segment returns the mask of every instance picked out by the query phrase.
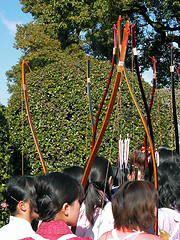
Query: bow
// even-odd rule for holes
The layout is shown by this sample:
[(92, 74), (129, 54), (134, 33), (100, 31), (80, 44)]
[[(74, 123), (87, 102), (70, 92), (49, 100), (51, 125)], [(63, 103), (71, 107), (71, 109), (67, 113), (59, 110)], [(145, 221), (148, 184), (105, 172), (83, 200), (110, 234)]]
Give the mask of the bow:
[(94, 127), (94, 122), (92, 108), (91, 94), (90, 87), (90, 58), (88, 58), (87, 61), (87, 93), (89, 105), (89, 110), (91, 122), (92, 130), (93, 133)]
[[(133, 101), (135, 105), (139, 115), (144, 127), (145, 131), (146, 132), (150, 147), (151, 151), (152, 160), (153, 164), (154, 176), (154, 185), (157, 190), (157, 167), (154, 154), (154, 149), (152, 140), (146, 123), (142, 113), (135, 97), (132, 90), (128, 77), (125, 65), (124, 64), (124, 69), (123, 67), (124, 74), (129, 91)], [(157, 220), (155, 223), (155, 228), (154, 226), (155, 232), (156, 235), (157, 233)]]
[(145, 129), (145, 133), (146, 132), (150, 147), (153, 164), (154, 172), (154, 183), (156, 190), (157, 188), (157, 174), (156, 163), (154, 155), (154, 151), (153, 144), (150, 133), (149, 132), (148, 127), (141, 111), (137, 101), (134, 94), (133, 93), (128, 77), (127, 72), (125, 65), (124, 66), (124, 74), (128, 88), (133, 101), (139, 114), (141, 120)]
[(171, 47), (171, 64), (170, 68), (171, 76), (171, 87), (172, 99), (173, 113), (174, 125), (175, 131), (175, 135), (176, 151), (179, 156), (179, 144), (178, 129), (177, 117), (176, 108), (175, 93), (174, 84), (173, 71), (174, 73), (173, 58), (173, 47)]
[(153, 143), (153, 148), (154, 146), (154, 142), (153, 131), (151, 121), (151, 119), (147, 103), (143, 87), (140, 74), (138, 60), (137, 54), (137, 50), (135, 40), (135, 29), (134, 31), (135, 26), (134, 23), (131, 27), (132, 33), (132, 43), (133, 51), (135, 62), (136, 70), (138, 78), (140, 88), (142, 96), (144, 103), (145, 108), (147, 116), (149, 128)]
[(35, 133), (33, 125), (30, 114), (28, 102), (27, 97), (26, 85), (25, 78), (25, 65), (27, 65), (29, 67), (27, 63), (23, 60), (22, 63), (21, 68), (22, 84), (23, 91), (24, 95), (26, 110), (29, 123), (33, 138), (39, 155), (41, 164), (43, 168), (44, 174), (47, 174), (47, 172), (44, 160), (43, 159), (42, 153), (41, 153), (37, 139)]
[(125, 18), (121, 18), (121, 16), (119, 16), (117, 23), (118, 37), (118, 42), (119, 54), (121, 51), (122, 37), (122, 33), (121, 35), (122, 31), (122, 27), (121, 20)]
[[(156, 61), (154, 56), (152, 57), (148, 56), (152, 59), (153, 63), (153, 85), (152, 89), (151, 98), (148, 110), (149, 111), (149, 115), (150, 114), (152, 106), (154, 95), (155, 88), (156, 72)], [(145, 155), (145, 165), (147, 168), (147, 134), (145, 133), (144, 139)], [(146, 121), (146, 125), (148, 122), (148, 118)], [(154, 143), (154, 140), (153, 141)]]
[(94, 127), (93, 133), (92, 144), (92, 150), (93, 148), (95, 143), (95, 139), (96, 135), (97, 127), (98, 122), (102, 107), (107, 93), (109, 87), (109, 83), (110, 84), (113, 71), (114, 64), (114, 60), (116, 52), (116, 45), (115, 38), (116, 30), (116, 26), (114, 25), (113, 27), (114, 39), (113, 54), (112, 59), (111, 68), (108, 80), (104, 94), (100, 104), (100, 107), (99, 107), (95, 122)]
[(122, 73), (124, 63), (127, 47), (128, 38), (129, 34), (129, 21), (127, 21), (124, 30), (123, 39), (121, 52), (117, 69), (117, 72), (113, 88), (109, 103), (105, 117), (101, 128), (95, 144), (93, 149), (92, 150), (90, 157), (87, 163), (81, 183), (83, 186), (85, 188), (90, 171), (95, 158), (102, 140), (109, 122), (111, 114), (113, 109), (113, 105), (114, 105), (118, 89)]

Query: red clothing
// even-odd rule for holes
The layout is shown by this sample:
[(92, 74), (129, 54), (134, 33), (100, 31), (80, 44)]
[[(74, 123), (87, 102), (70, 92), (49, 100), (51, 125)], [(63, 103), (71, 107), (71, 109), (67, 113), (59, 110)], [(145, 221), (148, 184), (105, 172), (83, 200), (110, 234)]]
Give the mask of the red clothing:
[[(59, 240), (57, 239), (67, 234), (72, 234), (72, 232), (68, 226), (64, 221), (52, 221), (48, 222), (42, 222), (36, 232), (38, 234), (47, 239), (52, 240)], [(79, 237), (72, 237), (71, 240), (92, 240), (91, 238), (87, 237), (83, 238)]]

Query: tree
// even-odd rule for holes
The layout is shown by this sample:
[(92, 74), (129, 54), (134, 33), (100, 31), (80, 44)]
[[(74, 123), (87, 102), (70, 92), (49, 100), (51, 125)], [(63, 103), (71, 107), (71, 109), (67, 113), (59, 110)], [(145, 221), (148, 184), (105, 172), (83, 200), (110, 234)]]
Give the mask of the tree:
[[(163, 1), (156, 0), (154, 1), (136, 1), (132, 0), (124, 1), (106, 1), (98, 0), (94, 1), (82, 0), (78, 1), (72, 0), (46, 0), (38, 1), (22, 0), (21, 2), (23, 5), (22, 10), (25, 12), (30, 12), (35, 19), (44, 23), (52, 26), (57, 35), (58, 39), (61, 43), (62, 49), (64, 49), (72, 43), (76, 43), (88, 53), (92, 54), (96, 57), (103, 59), (111, 59), (113, 42), (112, 28), (114, 23), (116, 23), (119, 13), (123, 18), (130, 19), (131, 22), (136, 24), (137, 44), (139, 52), (139, 59), (141, 71), (143, 71), (151, 66), (151, 62), (147, 55), (155, 56), (157, 63), (157, 73), (159, 86), (169, 86), (170, 82), (170, 75), (169, 71), (170, 61), (170, 46), (174, 43), (180, 44), (179, 39), (178, 32), (180, 28), (179, 21), (179, 15), (180, 5), (178, 0), (173, 2), (169, 0)], [(178, 80), (177, 74), (179, 49), (175, 47), (174, 52), (175, 78), (176, 85)], [(129, 67), (131, 61), (129, 59)]]
[[(35, 20), (27, 25), (19, 25), (17, 30), (15, 47), (23, 52), (23, 56), (15, 66), (7, 72), (7, 76), (9, 84), (9, 90), (12, 94), (7, 108), (2, 110), (2, 118), (3, 122), (2, 135), (3, 142), (0, 154), (2, 161), (2, 183), (7, 176), (4, 171), (8, 169), (8, 175), (15, 174), (21, 174), (22, 160), (24, 158), (24, 173), (36, 175), (43, 171), (38, 157), (28, 123), (23, 102), (21, 79), (21, 63), (23, 59), (29, 64), (30, 69), (26, 68), (26, 78), (28, 98), (31, 115), (37, 137), (48, 171), (60, 171), (67, 166), (78, 165), (83, 166), (90, 155), (92, 135), (88, 110), (86, 87), (86, 58), (85, 49), (95, 55), (91, 57), (91, 85), (93, 113), (96, 116), (109, 74), (110, 64), (108, 59), (112, 53), (112, 22), (117, 19), (116, 12), (109, 15), (114, 7), (110, 1), (76, 1), (40, 0), (29, 1), (23, 0), (24, 11), (31, 12)], [(128, 133), (131, 139), (130, 152), (137, 144), (144, 142), (144, 129), (132, 102), (125, 80), (122, 78), (117, 99), (111, 119), (99, 150), (99, 154), (113, 161), (118, 159), (118, 141), (120, 132), (124, 139)], [(166, 145), (173, 148), (172, 136), (173, 128), (171, 122), (171, 112), (170, 93), (168, 89), (156, 91), (152, 112), (152, 118), (155, 142), (155, 146)], [(133, 89), (142, 111), (144, 110), (140, 92), (136, 77), (131, 72), (127, 73), (135, 79)], [(97, 133), (100, 129), (104, 118), (113, 84), (111, 83), (100, 117)], [(151, 86), (143, 81), (146, 95), (149, 103), (150, 98)], [(138, 27), (138, 37), (143, 33)], [(177, 102), (177, 114), (179, 115), (179, 102)], [(85, 34), (85, 41), (82, 39), (82, 30)], [(115, 78), (116, 70), (111, 78)], [(7, 140), (5, 128), (8, 132)], [(123, 8), (125, 3), (120, 3)]]
[[(71, 53), (66, 50), (59, 55), (59, 60), (41, 68), (35, 69), (30, 72), (26, 67), (26, 79), (28, 98), (31, 115), (37, 137), (48, 171), (61, 171), (65, 166), (78, 165), (83, 166), (90, 155), (91, 149), (92, 132), (90, 124), (88, 109), (86, 89), (86, 57), (83, 52), (76, 55), (76, 51)], [(118, 156), (118, 139), (121, 132), (124, 139), (129, 132), (131, 140), (131, 144), (130, 148), (133, 149), (138, 143), (142, 143), (144, 138), (144, 129), (136, 110), (133, 110), (133, 103), (124, 79), (122, 79), (120, 91), (114, 109), (109, 125), (102, 143), (99, 152), (112, 161), (116, 160)], [(20, 79), (15, 81), (16, 88), (9, 102), (7, 112), (7, 117), (10, 128), (10, 132), (11, 140), (19, 150), (23, 149), (24, 157), (26, 164), (25, 171), (34, 175), (42, 171), (39, 159), (31, 133), (24, 107), (23, 114), (23, 146), (22, 143), (22, 112), (21, 83)], [(93, 112), (94, 116), (96, 116), (109, 74), (110, 64), (108, 61), (91, 58), (91, 85)], [(155, 103), (153, 107), (152, 117), (156, 146), (160, 145), (160, 138), (159, 123), (157, 111), (157, 104), (160, 104), (161, 110), (162, 122), (168, 123), (164, 126), (161, 126), (162, 143), (171, 146), (171, 135), (166, 135), (167, 131), (171, 132), (172, 125), (167, 126), (171, 119), (171, 112), (169, 112), (169, 102), (166, 102), (164, 96), (159, 102), (155, 95)], [(114, 71), (113, 79), (102, 110), (97, 131), (98, 133), (102, 124), (112, 89), (116, 71)], [(138, 84), (136, 77), (133, 89), (143, 112), (144, 109)], [(151, 86), (143, 81), (148, 101), (150, 100)], [(21, 157), (15, 163), (20, 165)]]
[[(1, 203), (4, 202), (4, 192), (6, 188), (7, 181), (14, 172), (13, 166), (12, 161), (13, 163), (12, 157), (13, 153), (13, 149), (11, 144), (10, 143), (9, 132), (9, 128), (7, 120), (5, 116), (5, 114), (6, 108), (2, 105), (0, 105), (0, 183), (1, 181), (0, 190), (0, 201)], [(0, 212), (1, 216), (0, 223), (0, 227), (6, 223), (7, 223), (8, 216), (7, 209), (2, 207), (0, 207)]]

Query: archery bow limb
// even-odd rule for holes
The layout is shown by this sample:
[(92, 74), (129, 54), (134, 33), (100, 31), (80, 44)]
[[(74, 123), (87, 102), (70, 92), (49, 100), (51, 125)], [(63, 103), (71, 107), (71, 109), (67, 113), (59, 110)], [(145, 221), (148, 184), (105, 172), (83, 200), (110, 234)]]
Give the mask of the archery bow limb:
[(135, 61), (136, 71), (138, 79), (141, 92), (145, 108), (147, 116), (148, 122), (149, 127), (151, 136), (153, 143), (153, 148), (154, 146), (154, 142), (153, 131), (151, 122), (151, 118), (149, 112), (147, 103), (143, 87), (140, 74), (139, 67), (138, 59), (137, 55), (137, 51), (135, 39), (135, 26), (134, 23), (131, 27), (132, 33), (132, 44), (134, 57)]
[[(154, 154), (154, 149), (152, 140), (146, 123), (142, 113), (135, 97), (132, 90), (128, 77), (125, 65), (124, 66), (123, 71), (124, 69), (124, 74), (129, 91), (133, 101), (135, 105), (140, 117), (144, 127), (145, 131), (146, 132), (150, 147), (151, 151), (152, 160), (153, 164), (154, 176), (154, 185), (157, 190), (157, 167)], [(154, 229), (156, 236), (157, 234), (157, 221), (155, 221)]]
[(94, 131), (94, 121), (93, 117), (92, 104), (91, 96), (90, 85), (90, 58), (88, 58), (87, 61), (87, 92), (89, 107), (90, 118), (91, 122), (92, 132)]
[(139, 114), (140, 118), (142, 122), (147, 135), (148, 140), (150, 145), (151, 153), (153, 163), (154, 173), (154, 183), (156, 190), (157, 188), (157, 174), (156, 163), (154, 155), (154, 151), (153, 144), (148, 128), (142, 113), (135, 97), (132, 90), (128, 77), (125, 65), (124, 67), (124, 74), (128, 88), (133, 101)]
[[(148, 56), (152, 59), (153, 63), (153, 84), (152, 89), (151, 98), (148, 110), (150, 115), (151, 111), (151, 110), (153, 102), (155, 88), (156, 72), (156, 61), (154, 56), (152, 57)], [(145, 153), (145, 165), (147, 168), (147, 135), (145, 131), (144, 141)], [(146, 124), (148, 124), (148, 118), (146, 121)]]
[(154, 95), (155, 86), (156, 74), (156, 61), (154, 56), (152, 57), (148, 56), (152, 59), (153, 63), (153, 85), (152, 90), (150, 103), (149, 108), (149, 112), (150, 112), (152, 107)]
[(22, 61), (21, 70), (22, 82), (22, 86), (24, 95), (26, 110), (29, 123), (33, 138), (39, 155), (41, 164), (43, 168), (44, 173), (46, 176), (47, 172), (44, 160), (43, 159), (42, 153), (41, 153), (37, 139), (35, 133), (32, 121), (30, 114), (28, 102), (27, 97), (26, 85), (25, 78), (25, 63), (28, 66), (24, 61)]
[(173, 58), (173, 47), (171, 47), (171, 64), (170, 68), (171, 76), (171, 90), (172, 98), (173, 114), (174, 125), (175, 131), (175, 135), (176, 151), (179, 156), (179, 144), (178, 129), (177, 117), (176, 108), (175, 93), (174, 84), (173, 71), (174, 73)]
[(109, 122), (111, 114), (113, 109), (113, 105), (114, 105), (121, 77), (124, 63), (127, 47), (128, 38), (129, 34), (129, 21), (127, 21), (124, 30), (123, 39), (121, 52), (119, 62), (118, 64), (116, 77), (113, 88), (110, 100), (106, 114), (101, 128), (96, 142), (92, 151), (89, 159), (87, 163), (81, 183), (84, 188), (85, 188), (90, 171), (97, 153), (102, 140)]
[(113, 73), (114, 64), (114, 60), (116, 52), (115, 34), (116, 28), (114, 24), (113, 28), (114, 36), (114, 40), (113, 55), (112, 59), (111, 68), (108, 80), (104, 94), (100, 104), (100, 107), (99, 107), (95, 122), (94, 127), (93, 133), (92, 144), (92, 149), (93, 149), (95, 142), (95, 140), (97, 128), (99, 118), (102, 108), (105, 98), (106, 97), (110, 82), (111, 82), (112, 73)]

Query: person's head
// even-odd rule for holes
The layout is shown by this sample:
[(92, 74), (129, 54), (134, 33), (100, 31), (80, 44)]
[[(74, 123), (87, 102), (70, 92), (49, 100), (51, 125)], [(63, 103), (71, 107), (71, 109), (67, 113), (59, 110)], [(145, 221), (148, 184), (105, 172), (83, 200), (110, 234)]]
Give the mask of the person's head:
[(126, 170), (124, 164), (123, 165), (122, 170), (121, 172), (120, 167), (117, 160), (112, 166), (113, 172), (113, 186), (121, 186), (119, 185), (125, 181), (127, 181), (134, 180), (133, 167), (131, 163), (129, 161), (127, 164)]
[[(134, 169), (138, 171), (137, 178), (140, 180), (141, 177), (144, 177), (144, 173), (145, 159), (145, 149), (143, 145), (144, 144), (141, 144), (136, 147), (131, 155), (130, 159), (130, 163), (132, 164)], [(149, 151), (147, 157), (151, 156), (150, 155)]]
[(179, 156), (175, 151), (173, 151), (167, 147), (161, 146), (159, 146), (156, 151), (155, 154), (156, 152), (156, 161), (158, 162), (157, 165), (160, 166), (158, 165), (165, 161), (169, 161), (169, 162), (173, 161), (180, 165), (180, 161)]
[[(157, 167), (163, 163), (164, 162), (170, 162), (168, 163), (175, 162), (180, 168), (180, 157), (177, 153), (166, 147), (158, 147), (156, 151), (156, 161), (158, 162)], [(153, 182), (154, 172), (153, 164), (152, 160), (150, 160), (145, 170), (145, 179), (151, 182)]]
[(174, 209), (178, 209), (180, 212), (180, 168), (176, 162), (172, 162), (166, 161), (160, 164), (157, 170), (158, 170), (158, 186), (159, 202), (159, 206), (160, 208), (164, 207)]
[(83, 198), (83, 189), (79, 182), (68, 175), (61, 173), (57, 172), (53, 172), (39, 178), (39, 185), (37, 191), (37, 197), (36, 201), (37, 203), (37, 207), (36, 211), (38, 211), (39, 217), (42, 221), (61, 220), (65, 221), (70, 227), (76, 225), (79, 213), (80, 204)]
[(32, 176), (28, 176), (24, 175), (25, 176), (16, 176), (10, 179), (8, 183), (7, 188), (5, 195), (7, 204), (12, 216), (16, 216), (19, 217), (24, 218), (30, 222), (34, 219), (38, 217), (38, 216), (34, 211), (35, 206), (36, 208), (36, 192), (37, 180), (36, 178)]
[(103, 204), (103, 200), (107, 198), (107, 199), (111, 200), (111, 190), (113, 182), (113, 172), (112, 167), (109, 161), (103, 157), (97, 156), (96, 156), (88, 178), (89, 182), (87, 185), (86, 196), (85, 200), (86, 208), (86, 214), (88, 219), (92, 224), (94, 223), (93, 216), (94, 212), (97, 207), (102, 207), (102, 203), (104, 207), (105, 202), (105, 200)]
[(74, 178), (75, 178), (80, 184), (83, 176), (84, 170), (82, 167), (78, 166), (70, 166), (72, 167), (68, 167), (62, 170), (62, 173), (69, 175)]
[(105, 193), (106, 193), (108, 198), (110, 198), (110, 191), (112, 186), (113, 180), (113, 170), (110, 162), (105, 158), (100, 156), (96, 156), (90, 172), (88, 180), (89, 180), (89, 184), (93, 186), (97, 186), (97, 189), (104, 191), (104, 187), (106, 186)]
[(156, 217), (156, 207), (158, 198), (158, 194), (153, 184), (147, 181), (129, 181), (121, 185), (115, 193), (112, 202), (112, 209), (114, 220), (114, 227), (118, 229), (122, 228), (123, 229), (128, 228), (126, 229), (136, 230), (140, 229), (142, 231), (146, 231), (152, 226), (155, 221)]

